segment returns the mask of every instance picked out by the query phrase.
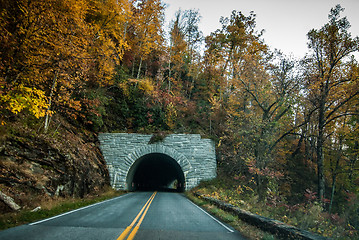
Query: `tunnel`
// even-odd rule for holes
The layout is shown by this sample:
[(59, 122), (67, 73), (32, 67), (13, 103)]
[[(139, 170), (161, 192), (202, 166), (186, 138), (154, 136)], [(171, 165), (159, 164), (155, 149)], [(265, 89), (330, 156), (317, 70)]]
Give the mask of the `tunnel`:
[(136, 160), (131, 167), (127, 175), (126, 184), (127, 182), (127, 189), (131, 191), (164, 191), (183, 192), (185, 188), (185, 179), (184, 174), (180, 165), (174, 159), (167, 155), (160, 153), (152, 153), (143, 156)]

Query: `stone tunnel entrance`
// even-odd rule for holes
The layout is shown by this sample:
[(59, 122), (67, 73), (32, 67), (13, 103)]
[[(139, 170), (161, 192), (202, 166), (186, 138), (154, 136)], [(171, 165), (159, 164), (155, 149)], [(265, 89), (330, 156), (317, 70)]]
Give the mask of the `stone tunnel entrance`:
[(166, 189), (172, 191), (182, 191), (191, 189), (195, 187), (203, 180), (212, 179), (216, 177), (216, 164), (215, 146), (213, 140), (202, 138), (197, 134), (172, 134), (168, 135), (161, 141), (154, 143), (150, 143), (153, 135), (126, 133), (101, 133), (99, 136), (101, 151), (106, 162), (112, 187), (116, 189), (135, 191), (138, 190), (157, 190)]
[(185, 177), (181, 167), (174, 159), (169, 156), (165, 154), (159, 153), (151, 153), (141, 157), (134, 162), (129, 171), (126, 179), (127, 189), (131, 191), (172, 191), (183, 192), (185, 189)]

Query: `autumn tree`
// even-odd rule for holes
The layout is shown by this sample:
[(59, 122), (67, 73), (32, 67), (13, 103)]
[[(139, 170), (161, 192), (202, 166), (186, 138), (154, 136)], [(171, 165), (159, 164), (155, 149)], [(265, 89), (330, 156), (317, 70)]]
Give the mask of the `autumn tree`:
[[(5, 83), (2, 98), (2, 102), (7, 109), (14, 113), (27, 110), (36, 117), (43, 117), (48, 110), (48, 98), (53, 89), (54, 83), (58, 83), (58, 76), (62, 76), (63, 72), (59, 73), (60, 69), (72, 74), (86, 56), (86, 27), (83, 21), (86, 10), (84, 1), (51, 1), (47, 2), (39, 1), (27, 1), (2, 1), (1, 30), (3, 33), (1, 39), (1, 44), (3, 47), (1, 53), (1, 78)], [(61, 78), (69, 84), (62, 85), (62, 89), (68, 89), (70, 85), (75, 84), (75, 81), (70, 83), (66, 77)], [(69, 105), (76, 104), (75, 102), (67, 101)]]
[(199, 29), (199, 25), (201, 17), (198, 10), (192, 9), (188, 9), (190, 10), (185, 10), (182, 15), (182, 30), (184, 34), (185, 41), (187, 42), (189, 54), (189, 61), (191, 62), (194, 52), (195, 51), (199, 48), (203, 38), (203, 34)]
[(135, 61), (137, 57), (139, 60), (136, 78), (140, 78), (141, 74), (142, 67), (143, 61), (147, 59), (155, 50), (159, 50), (163, 44), (163, 35), (162, 31), (164, 8), (162, 2), (159, 0), (145, 0), (141, 1), (135, 0), (131, 1), (132, 5), (132, 10), (133, 14), (132, 16), (131, 25), (128, 29), (127, 34), (128, 32), (129, 45), (134, 55), (133, 64), (133, 68), (135, 65)]
[[(238, 88), (239, 73), (243, 70), (239, 67), (239, 63), (245, 65), (246, 59), (249, 60), (253, 57), (249, 51), (250, 47), (257, 45), (261, 52), (266, 51), (266, 46), (260, 43), (258, 35), (255, 35), (255, 15), (253, 14), (247, 17), (242, 14), (241, 12), (233, 11), (230, 18), (221, 18), (222, 29), (219, 29), (206, 38), (205, 66), (208, 78), (208, 83), (214, 91), (210, 97), (210, 100), (213, 106), (213, 110), (222, 108), (232, 108), (240, 110), (237, 103), (235, 108), (233, 100), (236, 95), (240, 98), (244, 97), (243, 92), (244, 94), (243, 88)], [(223, 135), (223, 132), (216, 132), (219, 136)], [(232, 95), (231, 103), (229, 101)], [(216, 129), (222, 129), (217, 126)]]
[(318, 178), (318, 197), (323, 201), (325, 195), (324, 191), (325, 187), (324, 154), (325, 141), (328, 140), (329, 134), (327, 131), (329, 125), (334, 124), (336, 120), (351, 113), (347, 113), (343, 110), (358, 94), (358, 76), (353, 70), (356, 65), (355, 60), (349, 58), (350, 54), (359, 50), (359, 37), (352, 38), (349, 32), (350, 24), (346, 18), (340, 18), (340, 13), (344, 10), (339, 4), (336, 7), (331, 9), (329, 16), (329, 23), (325, 24), (321, 29), (317, 30), (313, 29), (308, 33), (309, 47), (312, 54), (305, 59), (306, 75), (306, 81), (308, 93), (316, 118), (316, 151)]
[(198, 67), (200, 60), (198, 51), (203, 38), (202, 33), (199, 29), (200, 16), (198, 11), (192, 9), (184, 11), (180, 10), (176, 12), (174, 20), (171, 23), (169, 35), (169, 63), (168, 72), (169, 84), (171, 84), (171, 79), (178, 82), (181, 86), (187, 98), (191, 98), (195, 80), (198, 76), (200, 70)]
[(0, 38), (1, 44), (1, 73), (0, 78), (3, 83), (1, 99), (3, 115), (9, 116), (8, 111), (16, 114), (22, 111), (27, 111), (38, 118), (46, 115), (45, 124), (45, 130), (47, 129), (51, 112), (56, 111), (71, 118), (85, 117), (84, 108), (91, 109), (91, 105), (96, 103), (85, 97), (86, 86), (106, 85), (110, 83), (116, 66), (122, 58), (126, 44), (122, 35), (124, 26), (123, 22), (127, 15), (129, 6), (126, 1), (107, 1), (105, 5), (102, 1), (88, 0), (75, 1), (71, 0), (61, 1), (28, 1), (24, 0), (12, 1), (2, 1), (0, 26), (3, 33)]
[(175, 15), (175, 19), (171, 22), (171, 28), (169, 34), (169, 46), (168, 53), (169, 51), (168, 68), (168, 91), (171, 91), (172, 78), (179, 79), (182, 75), (185, 68), (183, 67), (185, 63), (184, 61), (187, 49), (187, 43), (184, 36), (183, 27), (181, 25), (182, 11), (177, 11)]
[[(94, 73), (95, 79), (101, 79), (102, 83), (106, 85), (112, 82), (116, 66), (120, 65), (125, 51), (129, 48), (129, 41), (127, 38), (128, 25), (132, 15), (131, 6), (130, 2), (126, 0), (108, 0), (104, 5), (104, 2), (99, 0), (88, 0), (88, 8), (86, 14), (86, 22), (91, 31), (91, 37), (89, 40), (89, 46), (88, 51), (90, 55), (92, 62), (101, 72)], [(97, 74), (103, 74), (100, 76)]]
[(289, 59), (278, 53), (272, 53), (268, 51), (267, 47), (261, 39), (261, 32), (256, 31), (255, 16), (254, 12), (246, 16), (239, 12), (234, 11), (230, 18), (221, 18), (222, 28), (207, 38), (207, 44), (206, 60), (216, 65), (213, 70), (220, 85), (218, 95), (213, 97), (211, 101), (215, 106), (222, 103), (227, 112), (227, 131), (223, 133), (222, 140), (232, 138), (231, 144), (240, 158), (239, 162), (245, 162), (250, 172), (256, 176), (258, 194), (262, 201), (265, 196), (267, 177), (276, 175), (275, 171), (268, 169), (273, 160), (272, 153), (281, 138), (281, 134), (285, 133), (285, 129), (292, 120), (290, 113), (295, 102), (295, 96), (299, 89), (298, 79), (295, 69), (295, 61)]

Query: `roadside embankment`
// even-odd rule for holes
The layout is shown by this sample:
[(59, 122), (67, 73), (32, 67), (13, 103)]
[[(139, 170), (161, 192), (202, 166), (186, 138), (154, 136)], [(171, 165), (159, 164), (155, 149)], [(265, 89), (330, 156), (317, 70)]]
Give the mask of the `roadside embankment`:
[(307, 231), (291, 226), (279, 221), (261, 216), (241, 209), (230, 204), (221, 201), (217, 199), (205, 196), (198, 193), (193, 193), (193, 195), (199, 198), (209, 202), (219, 208), (236, 216), (241, 220), (247, 223), (255, 226), (260, 229), (271, 233), (281, 239), (289, 239), (312, 240), (321, 240), (328, 239), (324, 237), (316, 235)]

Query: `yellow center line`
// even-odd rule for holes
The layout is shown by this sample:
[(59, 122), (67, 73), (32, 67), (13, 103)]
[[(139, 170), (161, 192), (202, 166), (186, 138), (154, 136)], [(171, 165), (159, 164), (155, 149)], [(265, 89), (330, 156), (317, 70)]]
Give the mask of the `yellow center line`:
[(135, 236), (148, 210), (157, 192), (154, 192), (142, 208), (138, 215), (136, 217), (132, 222), (117, 239), (118, 240), (124, 240), (131, 230), (133, 226), (134, 226), (138, 219), (141, 215), (144, 210), (144, 213), (130, 235), (128, 236), (127, 240), (132, 240)]
[[(145, 211), (144, 213), (140, 219), (136, 226), (133, 230), (129, 236), (127, 240), (132, 240), (135, 236), (145, 216), (146, 215), (149, 208), (154, 198), (154, 195), (153, 197), (147, 206)], [(155, 196), (156, 194), (158, 192), (155, 192)]]

